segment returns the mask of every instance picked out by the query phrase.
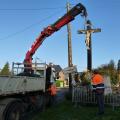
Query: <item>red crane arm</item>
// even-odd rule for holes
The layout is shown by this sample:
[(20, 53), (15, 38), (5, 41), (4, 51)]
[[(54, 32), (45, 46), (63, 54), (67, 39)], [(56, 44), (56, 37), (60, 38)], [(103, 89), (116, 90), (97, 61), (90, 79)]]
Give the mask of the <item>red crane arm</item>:
[(67, 13), (57, 21), (53, 24), (49, 26), (44, 29), (36, 40), (32, 45), (30, 49), (30, 50), (27, 51), (25, 58), (24, 63), (29, 64), (31, 66), (32, 61), (32, 57), (35, 53), (36, 51), (42, 43), (46, 37), (50, 36), (50, 35), (59, 30), (59, 29), (73, 20), (74, 20), (75, 16), (78, 16), (76, 15), (81, 14), (81, 16), (85, 16), (85, 17), (87, 16), (87, 12), (85, 7), (80, 3), (75, 6)]

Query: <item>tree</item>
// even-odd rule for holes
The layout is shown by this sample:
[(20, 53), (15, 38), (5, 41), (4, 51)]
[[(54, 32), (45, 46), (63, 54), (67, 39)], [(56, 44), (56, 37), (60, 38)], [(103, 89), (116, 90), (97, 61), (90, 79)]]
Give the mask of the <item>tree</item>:
[(119, 58), (117, 66), (118, 76), (119, 86), (120, 84), (120, 60)]
[(117, 84), (118, 83), (117, 74), (117, 70), (115, 66), (115, 64), (113, 60), (111, 60), (108, 65), (109, 74), (111, 79), (112, 84)]
[(80, 78), (83, 86), (84, 85), (89, 85), (90, 84), (90, 80), (91, 80), (89, 72), (82, 72), (80, 76)]
[(103, 74), (103, 75), (107, 75), (110, 76), (111, 82), (111, 83), (115, 85), (118, 84), (117, 73), (117, 67), (116, 69), (115, 64), (113, 60), (109, 60), (111, 61), (107, 64), (103, 65), (102, 66), (98, 68), (99, 72)]
[(9, 64), (8, 61), (4, 66), (0, 73), (0, 75), (10, 75), (10, 71)]
[(118, 60), (117, 70), (120, 71), (120, 60)]

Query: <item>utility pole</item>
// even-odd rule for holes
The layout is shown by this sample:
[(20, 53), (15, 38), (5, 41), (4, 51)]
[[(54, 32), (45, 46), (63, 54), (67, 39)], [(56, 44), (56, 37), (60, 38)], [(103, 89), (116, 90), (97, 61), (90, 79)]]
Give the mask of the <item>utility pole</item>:
[[(71, 36), (71, 26), (69, 22), (67, 25), (68, 39), (68, 67), (72, 67), (73, 66), (72, 61), (72, 49)], [(70, 72), (69, 75), (69, 92), (72, 93), (72, 76)], [(67, 1), (67, 13), (70, 9), (70, 5)]]
[(91, 37), (92, 33), (101, 32), (101, 29), (97, 28), (98, 29), (92, 29), (92, 24), (90, 20), (87, 20), (86, 23), (86, 29), (84, 30), (78, 30), (78, 34), (85, 34), (86, 36), (86, 40), (85, 41), (87, 49), (87, 70), (91, 72), (92, 68), (92, 41)]

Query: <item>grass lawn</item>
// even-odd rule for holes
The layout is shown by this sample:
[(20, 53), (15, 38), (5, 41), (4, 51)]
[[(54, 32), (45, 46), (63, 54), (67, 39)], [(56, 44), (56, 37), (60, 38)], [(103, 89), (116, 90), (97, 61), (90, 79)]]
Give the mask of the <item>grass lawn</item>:
[(83, 106), (76, 108), (71, 104), (72, 103), (68, 101), (64, 101), (64, 102), (54, 106), (45, 110), (45, 112), (38, 113), (37, 116), (36, 114), (32, 120), (120, 120), (120, 108), (118, 108), (113, 111), (112, 108), (113, 107), (105, 107), (105, 114), (102, 116), (96, 116), (97, 111), (97, 107), (95, 106)]

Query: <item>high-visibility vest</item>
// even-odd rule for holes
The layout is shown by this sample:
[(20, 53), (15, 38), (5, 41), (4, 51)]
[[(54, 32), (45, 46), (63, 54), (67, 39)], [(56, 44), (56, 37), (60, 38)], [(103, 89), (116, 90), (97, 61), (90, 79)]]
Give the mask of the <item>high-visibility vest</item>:
[(92, 82), (93, 90), (94, 90), (99, 93), (103, 93), (104, 91), (104, 81), (102, 76), (98, 74), (97, 74), (92, 77), (92, 81), (90, 82)]
[(55, 85), (51, 85), (49, 89), (50, 92), (52, 96), (56, 95), (57, 94), (57, 90)]
[(92, 84), (92, 85), (96, 85), (100, 84), (104, 82), (103, 79), (103, 77), (99, 74), (94, 75), (92, 78), (92, 82), (91, 80)]

